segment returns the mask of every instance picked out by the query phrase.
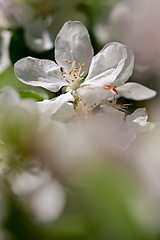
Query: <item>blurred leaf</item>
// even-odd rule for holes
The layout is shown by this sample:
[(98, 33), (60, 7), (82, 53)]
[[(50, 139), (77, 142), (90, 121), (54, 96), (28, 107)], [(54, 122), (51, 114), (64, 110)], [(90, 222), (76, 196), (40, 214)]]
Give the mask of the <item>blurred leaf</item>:
[(46, 239), (39, 227), (33, 224), (33, 223), (27, 214), (23, 209), (21, 205), (20, 205), (15, 197), (16, 196), (11, 195), (13, 196), (9, 196), (8, 203), (8, 213), (4, 222), (4, 227), (6, 230), (6, 231), (10, 233), (11, 237), (13, 237), (14, 240), (42, 240)]
[(31, 98), (36, 100), (37, 101), (42, 101), (45, 99), (36, 93), (34, 93), (30, 91), (24, 91), (20, 90), (18, 91), (19, 93), (21, 98)]
[[(98, 240), (110, 239), (115, 240), (152, 240), (157, 239), (157, 236), (152, 234), (141, 226), (139, 224), (133, 216), (131, 211), (132, 201), (134, 201), (134, 196), (138, 197), (141, 189), (137, 182), (127, 169), (123, 169), (123, 167), (112, 164), (107, 164), (106, 165), (92, 167), (92, 170), (86, 171), (83, 170), (84, 174), (76, 179), (72, 179), (70, 191), (68, 198), (68, 202), (64, 214), (57, 221), (59, 224), (59, 229), (62, 223), (63, 223), (61, 230), (62, 230), (60, 237), (57, 239), (66, 239), (62, 237), (63, 231), (65, 236), (65, 230), (64, 226), (69, 229), (69, 224), (74, 215), (81, 228), (82, 233), (69, 239)], [(56, 231), (56, 229), (52, 228)]]
[(11, 65), (8, 69), (1, 74), (0, 75), (0, 90), (5, 87), (8, 86), (10, 86), (16, 88), (17, 90), (30, 91), (39, 95), (44, 99), (48, 99), (51, 94), (50, 92), (42, 88), (38, 87), (33, 87), (25, 84), (18, 80), (15, 75), (13, 66)]

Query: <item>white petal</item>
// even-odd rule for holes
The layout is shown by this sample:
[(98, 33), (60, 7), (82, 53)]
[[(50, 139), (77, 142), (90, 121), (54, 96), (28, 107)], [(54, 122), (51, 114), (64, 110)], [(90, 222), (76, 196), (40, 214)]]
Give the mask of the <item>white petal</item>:
[(156, 95), (156, 91), (150, 89), (140, 84), (136, 83), (129, 82), (129, 83), (124, 84), (123, 86), (117, 87), (117, 92), (118, 90), (119, 95), (129, 99), (138, 100), (143, 100), (151, 98), (155, 96)]
[(62, 121), (66, 121), (68, 119), (72, 118), (72, 117), (77, 115), (77, 113), (74, 109), (74, 107), (72, 103), (68, 102), (67, 102), (63, 104), (57, 111), (53, 116), (52, 118), (53, 120)]
[(40, 53), (49, 50), (53, 48), (53, 43), (51, 40), (51, 38), (46, 28), (42, 19), (37, 19), (33, 21), (26, 25), (25, 30), (25, 40), (28, 46), (34, 51)]
[[(146, 109), (144, 108), (138, 108), (140, 109), (136, 109), (131, 115), (127, 115), (124, 123), (121, 127), (119, 132), (115, 139), (115, 144), (118, 148), (122, 150), (126, 150), (131, 143), (136, 137), (138, 133), (145, 129), (146, 131), (150, 124), (147, 120), (148, 117), (146, 113)], [(145, 128), (142, 127), (146, 126), (145, 127)]]
[(134, 56), (131, 50), (128, 49), (125, 45), (115, 42), (105, 45), (104, 47), (95, 57), (94, 55), (90, 68), (89, 73), (85, 81), (82, 85), (90, 84), (94, 85), (93, 84), (101, 86), (106, 84), (108, 85), (112, 85), (112, 87), (115, 83), (117, 86), (121, 85), (126, 81), (127, 81), (131, 74), (133, 70)]
[(132, 114), (127, 116), (126, 119), (126, 124), (130, 125), (132, 124), (133, 126), (133, 124), (137, 126), (140, 133), (141, 132), (151, 130), (155, 127), (155, 124), (153, 123), (147, 122), (148, 117), (147, 112), (145, 108), (139, 108), (135, 110)]
[(77, 92), (79, 96), (82, 100), (81, 103), (83, 108), (89, 111), (93, 110), (93, 108), (94, 108), (98, 105), (104, 100), (106, 100), (112, 98), (114, 98), (113, 97), (115, 93), (111, 90), (107, 90), (102, 87), (94, 87), (96, 88), (85, 86), (87, 87), (82, 87), (78, 89), (77, 88)]
[(70, 22), (66, 22), (58, 34), (55, 41), (55, 58), (58, 64), (63, 68), (68, 71), (69, 71), (69, 65), (70, 64), (66, 63), (66, 60), (73, 62), (77, 60), (75, 67), (79, 67), (77, 63), (81, 63), (81, 64), (85, 63), (85, 68), (89, 68), (93, 54), (93, 50), (91, 44), (89, 35), (87, 30), (83, 24), (81, 22), (77, 21), (68, 21)]
[(42, 87), (54, 92), (58, 91), (61, 87), (67, 85), (67, 83), (62, 77), (61, 73), (60, 68), (54, 61), (39, 59), (34, 58), (30, 57), (26, 57), (28, 58), (23, 58), (16, 62), (14, 67), (17, 78), (24, 83), (29, 85)]
[(123, 85), (129, 78), (132, 74), (133, 73), (134, 63), (134, 55), (132, 51), (132, 50), (127, 47), (126, 46), (127, 53), (127, 57), (125, 61), (125, 64), (122, 71), (120, 73), (114, 82), (114, 83), (117, 87)]
[(145, 108), (140, 108), (136, 109), (131, 115), (126, 116), (126, 122), (136, 122), (141, 125), (143, 125), (143, 123), (147, 121), (148, 117), (147, 113)]
[(65, 103), (70, 101), (74, 101), (74, 98), (70, 91), (68, 92), (50, 100), (45, 100), (41, 102), (37, 102), (38, 107), (41, 113), (43, 113), (51, 116), (52, 115), (56, 113)]

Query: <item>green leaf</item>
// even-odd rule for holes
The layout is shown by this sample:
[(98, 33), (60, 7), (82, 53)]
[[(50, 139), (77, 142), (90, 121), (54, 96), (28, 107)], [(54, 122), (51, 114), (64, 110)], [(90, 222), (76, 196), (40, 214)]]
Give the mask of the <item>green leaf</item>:
[(12, 64), (7, 70), (0, 74), (0, 90), (7, 86), (9, 86), (13, 87), (18, 90), (26, 91), (30, 91), (35, 93), (41, 96), (42, 100), (44, 99), (48, 99), (51, 94), (51, 99), (55, 95), (46, 90), (40, 87), (35, 87), (27, 85), (18, 80), (15, 75), (14, 70)]
[(36, 100), (37, 101), (42, 101), (45, 99), (43, 97), (36, 93), (30, 91), (26, 91), (20, 90), (18, 91), (20, 95), (20, 96), (22, 99), (25, 98), (31, 98)]

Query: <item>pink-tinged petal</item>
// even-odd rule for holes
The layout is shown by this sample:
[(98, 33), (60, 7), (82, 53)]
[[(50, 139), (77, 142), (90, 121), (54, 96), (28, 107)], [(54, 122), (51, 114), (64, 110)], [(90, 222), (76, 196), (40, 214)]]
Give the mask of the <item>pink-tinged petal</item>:
[(122, 96), (129, 99), (138, 100), (142, 100), (149, 99), (155, 96), (156, 95), (156, 91), (155, 91), (144, 86), (140, 84), (136, 83), (129, 82), (129, 83), (124, 84), (123, 86), (117, 87), (117, 90), (119, 94), (119, 96)]
[(78, 63), (82, 64), (85, 63), (84, 68), (89, 68), (93, 55), (93, 50), (91, 45), (90, 38), (88, 32), (86, 28), (81, 22), (77, 21), (68, 21), (70, 22), (66, 22), (58, 34), (55, 41), (55, 58), (58, 64), (67, 71), (70, 71), (69, 66), (69, 65), (66, 61), (70, 62), (74, 62), (76, 59), (75, 67), (79, 68), (79, 67)]
[(112, 99), (115, 94), (115, 92), (111, 89), (107, 89), (103, 87), (94, 87), (86, 86), (78, 89), (77, 90), (78, 95), (81, 100), (80, 102), (81, 102), (82, 109), (85, 109), (86, 111), (90, 111), (92, 110), (104, 100)]
[(67, 85), (67, 82), (62, 78), (62, 74), (61, 73), (60, 68), (54, 61), (48, 60), (39, 59), (30, 57), (26, 57), (21, 59), (15, 63), (14, 67), (15, 73), (18, 79), (24, 83), (29, 85), (42, 87), (49, 90), (54, 92), (58, 91), (61, 87)]
[(85, 81), (82, 85), (88, 85), (92, 84), (101, 86), (106, 84), (114, 86), (112, 85), (116, 84), (118, 86), (123, 84), (124, 82), (128, 80), (128, 79), (132, 73), (133, 70), (134, 56), (131, 50), (130, 50), (124, 45), (116, 42), (112, 42), (104, 46), (104, 47), (97, 55), (93, 57), (89, 71), (89, 73)]

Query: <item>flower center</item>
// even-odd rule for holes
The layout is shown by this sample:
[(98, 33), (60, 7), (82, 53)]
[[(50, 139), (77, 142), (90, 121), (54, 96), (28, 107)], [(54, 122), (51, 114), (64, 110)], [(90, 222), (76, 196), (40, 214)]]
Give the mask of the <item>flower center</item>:
[(85, 63), (81, 64), (82, 63), (78, 63), (78, 67), (75, 66), (75, 63), (78, 61), (76, 60), (73, 62), (69, 62), (71, 61), (65, 60), (67, 61), (65, 62), (69, 64), (69, 70), (71, 70), (67, 73), (68, 72), (63, 72), (62, 75), (70, 85), (70, 88), (74, 90), (77, 90), (75, 89), (79, 88), (80, 84), (81, 84), (81, 80), (83, 80), (83, 77), (84, 73), (89, 69), (85, 68), (82, 72), (82, 70), (84, 67)]

